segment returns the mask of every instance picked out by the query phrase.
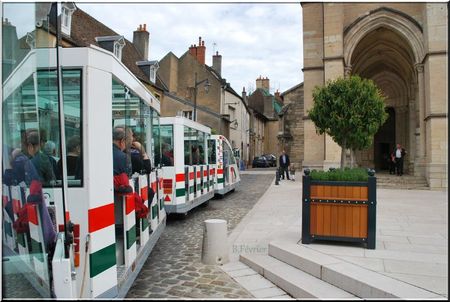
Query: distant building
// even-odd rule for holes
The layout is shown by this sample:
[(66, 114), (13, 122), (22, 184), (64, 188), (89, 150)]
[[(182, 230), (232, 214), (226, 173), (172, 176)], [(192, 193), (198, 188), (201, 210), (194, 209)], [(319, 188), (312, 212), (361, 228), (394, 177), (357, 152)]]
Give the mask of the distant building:
[[(230, 142), (234, 151), (238, 151), (240, 158), (249, 161), (249, 133), (250, 115), (248, 107), (241, 96), (235, 92), (222, 76), (222, 57), (217, 51), (212, 58), (213, 65), (211, 67), (205, 64), (205, 58), (206, 48), (200, 36), (198, 45), (191, 45), (187, 51), (179, 58), (170, 52), (160, 60), (158, 74), (161, 79), (166, 90), (162, 101), (161, 110), (163, 116), (170, 116), (181, 115), (194, 120), (194, 112), (196, 112), (198, 122), (212, 128), (212, 132), (224, 135)], [(205, 89), (205, 83), (209, 83), (207, 92)]]
[[(256, 89), (248, 98), (249, 107), (253, 110), (255, 139), (254, 138), (255, 147), (253, 156), (256, 156), (264, 154), (271, 154), (278, 155), (285, 146), (281, 146), (278, 139), (279, 125), (279, 118), (278, 114), (281, 110), (283, 105), (280, 99), (270, 93), (270, 81), (267, 77), (262, 79), (261, 75), (256, 81)], [(255, 127), (261, 124), (262, 122), (264, 130), (259, 127)], [(258, 133), (261, 129), (263, 133)], [(262, 144), (262, 148), (258, 147)]]

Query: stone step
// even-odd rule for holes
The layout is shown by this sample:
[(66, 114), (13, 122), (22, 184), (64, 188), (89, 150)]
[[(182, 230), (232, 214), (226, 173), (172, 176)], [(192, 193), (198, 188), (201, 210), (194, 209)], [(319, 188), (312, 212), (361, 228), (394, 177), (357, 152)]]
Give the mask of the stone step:
[(378, 299), (394, 298), (407, 299), (437, 299), (442, 297), (436, 294), (375, 272), (330, 256), (295, 243), (284, 242), (279, 241), (269, 243), (269, 256), (273, 257), (287, 264), (311, 275), (358, 297), (365, 299), (375, 298)]
[(293, 297), (297, 299), (301, 298), (308, 299), (355, 299), (355, 296), (323, 281), (309, 274), (295, 268), (268, 255), (242, 254), (240, 256), (240, 261), (249, 266), (267, 279), (288, 293)]

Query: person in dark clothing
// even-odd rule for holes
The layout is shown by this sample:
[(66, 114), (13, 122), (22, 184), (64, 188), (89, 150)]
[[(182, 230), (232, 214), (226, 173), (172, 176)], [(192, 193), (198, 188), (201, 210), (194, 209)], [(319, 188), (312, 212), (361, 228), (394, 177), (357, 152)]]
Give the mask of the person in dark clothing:
[(49, 158), (49, 157), (40, 150), (40, 146), (39, 131), (31, 129), (26, 131), (26, 153), (30, 158), (38, 173), (41, 181), (44, 186), (54, 186), (56, 178), (53, 169), (53, 167)]
[[(122, 125), (114, 127), (113, 132), (113, 142), (112, 146), (113, 150), (113, 172), (114, 194), (114, 204), (115, 226), (116, 238), (123, 238), (123, 218), (124, 214), (122, 206), (123, 206), (123, 195), (132, 193), (132, 188), (129, 184), (129, 179), (128, 177), (131, 173), (131, 162), (128, 160), (127, 155), (124, 151), (131, 147), (132, 139), (132, 130)], [(119, 264), (124, 262), (123, 256), (116, 259)]]
[(398, 176), (402, 176), (403, 174), (403, 167), (404, 157), (405, 157), (407, 153), (405, 149), (400, 146), (402, 145), (398, 144), (395, 150), (394, 151), (396, 167), (396, 171)]
[(390, 154), (388, 159), (389, 169), (389, 173), (393, 175), (395, 175), (396, 166), (395, 157), (395, 156), (394, 152), (390, 152), (392, 153)]
[(49, 158), (52, 165), (55, 176), (58, 180), (60, 178), (58, 168), (57, 162), (55, 158), (56, 154), (56, 145), (53, 141), (49, 140), (50, 141), (45, 142), (43, 149), (44, 154), (46, 154)]
[[(75, 135), (68, 140), (66, 148), (67, 148), (66, 162), (67, 172), (67, 176), (76, 176), (76, 172), (80, 163), (80, 160), (79, 160), (81, 152), (81, 140), (79, 136)], [(58, 165), (58, 171), (59, 171), (58, 175), (62, 175), (62, 162), (63, 161), (59, 160)]]
[(285, 178), (284, 176), (286, 173), (286, 177), (289, 181), (290, 180), (289, 173), (288, 169), (290, 165), (290, 161), (289, 157), (286, 153), (284, 149), (282, 152), (282, 154), (279, 158), (280, 173), (283, 180)]
[(151, 163), (149, 158), (145, 150), (145, 149), (139, 141), (135, 140), (134, 140), (131, 147), (130, 153), (131, 157), (132, 173), (147, 174), (151, 173)]
[(122, 173), (130, 174), (131, 172), (130, 162), (128, 161), (126, 153), (124, 153), (125, 150), (130, 148), (132, 143), (132, 132), (130, 128), (127, 128), (127, 132), (125, 132), (125, 126), (115, 126), (113, 133), (113, 170), (114, 176), (118, 175)]

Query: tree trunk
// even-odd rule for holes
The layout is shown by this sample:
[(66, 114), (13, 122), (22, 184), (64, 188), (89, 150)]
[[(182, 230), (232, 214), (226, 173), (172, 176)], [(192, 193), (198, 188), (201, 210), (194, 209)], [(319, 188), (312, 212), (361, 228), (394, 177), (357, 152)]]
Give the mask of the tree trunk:
[(356, 167), (356, 164), (355, 153), (353, 149), (350, 149), (350, 168), (352, 168)]
[(340, 167), (342, 170), (345, 166), (346, 153), (346, 149), (343, 147), (341, 147), (341, 160)]

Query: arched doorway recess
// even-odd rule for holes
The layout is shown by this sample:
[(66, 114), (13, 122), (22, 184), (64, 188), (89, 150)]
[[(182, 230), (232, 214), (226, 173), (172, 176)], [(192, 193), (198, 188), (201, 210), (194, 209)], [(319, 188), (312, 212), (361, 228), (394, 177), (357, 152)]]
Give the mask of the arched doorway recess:
[(418, 82), (418, 62), (422, 62), (423, 54), (422, 35), (420, 26), (414, 23), (404, 15), (388, 9), (379, 9), (372, 12), (365, 17), (352, 24), (345, 30), (344, 45), (344, 58), (347, 72), (371, 79), (376, 83), (386, 98), (386, 106), (390, 115), (389, 124), (382, 127), (374, 137), (374, 142), (368, 150), (355, 152), (358, 165), (375, 168), (379, 170), (386, 168), (382, 163), (386, 150), (393, 148), (399, 142), (408, 152), (408, 156), (405, 161), (405, 173), (413, 173), (414, 162), (417, 152), (416, 145), (424, 143), (415, 137), (416, 129), (420, 127), (420, 108), (419, 97), (421, 88)]

